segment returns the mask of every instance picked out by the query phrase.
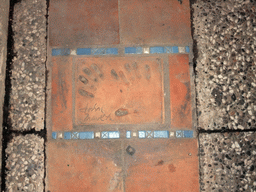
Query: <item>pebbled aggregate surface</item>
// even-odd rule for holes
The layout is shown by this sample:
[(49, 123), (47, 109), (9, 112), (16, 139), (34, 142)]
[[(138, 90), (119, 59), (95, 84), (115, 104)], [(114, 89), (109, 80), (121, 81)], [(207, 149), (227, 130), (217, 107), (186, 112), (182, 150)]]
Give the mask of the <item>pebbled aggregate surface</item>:
[(205, 130), (228, 129), (250, 129), (255, 128), (256, 124), (255, 118), (256, 112), (256, 20), (256, 1), (248, 0), (207, 0), (198, 0), (193, 5), (193, 16), (194, 38), (197, 43), (198, 55), (196, 66), (196, 86), (197, 98), (198, 126)]
[(201, 191), (214, 191), (218, 192), (231, 191), (235, 192), (240, 191), (245, 191), (252, 192), (256, 191), (256, 132), (236, 132), (234, 133), (224, 133), (200, 134), (199, 140), (200, 144), (200, 157)]
[(46, 8), (46, 1), (42, 0), (23, 0), (14, 6), (13, 30), (14, 34), (14, 51), (16, 55), (12, 62), (12, 72), (11, 82), (12, 86), (10, 98), (10, 117), (13, 130), (29, 130), (34, 129), (38, 131), (44, 128), (45, 91), (45, 73), (46, 51)]
[(25, 136), (17, 136), (13, 138), (10, 142), (7, 147), (6, 152), (7, 157), (6, 164), (7, 171), (5, 180), (6, 186), (8, 192), (23, 191), (34, 191), (39, 192), (43, 191), (44, 187), (43, 183), (44, 173), (44, 139), (32, 134), (29, 134)]

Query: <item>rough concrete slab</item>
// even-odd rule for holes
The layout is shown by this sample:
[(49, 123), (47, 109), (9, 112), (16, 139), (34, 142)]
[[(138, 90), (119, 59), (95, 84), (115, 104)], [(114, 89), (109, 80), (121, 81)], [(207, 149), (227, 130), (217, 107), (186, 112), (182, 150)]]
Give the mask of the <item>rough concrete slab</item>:
[(46, 50), (46, 7), (46, 0), (23, 0), (16, 4), (15, 3), (13, 21), (14, 43), (14, 53), (16, 54), (12, 62), (12, 73), (11, 82), (12, 86), (10, 98), (10, 112), (11, 126), (13, 130), (29, 130), (33, 129), (38, 130), (42, 130), (44, 127), (45, 92), (45, 72)]
[(22, 191), (33, 191), (42, 192), (44, 189), (43, 181), (44, 175), (44, 139), (32, 134), (29, 134), (25, 136), (15, 136), (8, 144), (6, 151), (7, 158), (6, 163), (6, 169), (7, 169), (5, 181), (6, 185), (7, 192)]
[[(2, 141), (2, 134), (3, 126), (2, 128), (3, 122), (3, 108), (5, 92), (5, 78), (6, 74), (5, 73), (6, 69), (7, 49), (8, 26), (9, 12), (9, 1), (7, 0), (1, 0), (0, 3), (0, 13), (1, 11), (0, 18), (0, 141)], [(0, 157), (0, 172), (2, 172), (1, 167), (2, 169), (2, 162)], [(0, 147), (0, 154), (2, 154), (2, 144)], [(0, 182), (1, 184), (1, 180)]]
[(256, 136), (255, 132), (238, 132), (234, 133), (217, 133), (207, 134), (209, 133), (200, 134), (199, 140), (200, 144), (200, 159), (201, 191), (214, 191), (218, 192), (231, 191), (245, 191), (252, 192), (256, 191), (256, 174), (255, 170), (256, 164), (256, 142), (255, 140)]
[(210, 130), (223, 128), (230, 129), (251, 129), (255, 127), (256, 123), (255, 119), (256, 111), (256, 74), (255, 58), (256, 48), (255, 50), (256, 43), (255, 39), (256, 31), (256, 2), (248, 0), (235, 0), (219, 1), (211, 0), (207, 1), (199, 0), (193, 6), (193, 16), (194, 38), (197, 44), (198, 56), (196, 62), (196, 86), (197, 96), (198, 124), (201, 128)]

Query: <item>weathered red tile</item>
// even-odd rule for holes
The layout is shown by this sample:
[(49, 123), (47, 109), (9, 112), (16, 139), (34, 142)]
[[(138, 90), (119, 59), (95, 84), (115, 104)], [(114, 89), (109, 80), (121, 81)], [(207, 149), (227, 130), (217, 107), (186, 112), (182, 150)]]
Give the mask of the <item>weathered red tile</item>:
[(123, 177), (121, 151), (121, 145), (120, 141), (99, 141), (101, 142), (93, 141), (88, 142), (84, 141), (79, 142), (75, 141), (62, 141), (60, 142), (52, 142), (48, 143), (47, 150), (47, 191), (56, 192), (72, 192), (93, 191), (102, 192), (111, 191), (118, 192), (123, 191)]
[(176, 44), (180, 44), (185, 45), (191, 42), (190, 15), (189, 0), (183, 0), (181, 5), (178, 0), (120, 0), (120, 35), (122, 44), (159, 44), (163, 43)]
[(147, 140), (133, 141), (127, 142), (126, 147), (130, 146), (137, 151), (132, 156), (127, 153), (125, 155), (126, 162), (127, 176), (125, 179), (125, 192), (132, 192), (136, 191), (145, 192), (155, 192), (162, 191), (167, 192), (171, 191), (180, 192), (199, 192), (199, 172), (197, 150), (197, 139), (182, 139), (178, 140), (155, 140), (151, 141)]
[(123, 123), (127, 124), (154, 123), (160, 123), (163, 121), (164, 105), (163, 99), (162, 60), (156, 57), (116, 57), (94, 58), (83, 58), (85, 57), (75, 59), (76, 67), (75, 107), (75, 117), (77, 125), (96, 124), (119, 124)]
[(65, 130), (72, 130), (72, 58), (68, 57), (53, 57), (52, 60), (52, 98), (51, 96), (52, 104), (52, 130), (54, 131)]
[(119, 44), (119, 31), (118, 8), (118, 0), (85, 0), (52, 0), (50, 3), (49, 36), (50, 46), (71, 47), (77, 47), (87, 45), (96, 45), (115, 44)]
[(187, 54), (180, 54), (178, 55), (170, 55), (169, 58), (169, 65), (170, 87), (171, 109), (171, 126), (176, 128), (185, 129), (191, 129), (192, 127), (192, 119), (191, 96), (190, 79), (189, 66), (189, 58)]

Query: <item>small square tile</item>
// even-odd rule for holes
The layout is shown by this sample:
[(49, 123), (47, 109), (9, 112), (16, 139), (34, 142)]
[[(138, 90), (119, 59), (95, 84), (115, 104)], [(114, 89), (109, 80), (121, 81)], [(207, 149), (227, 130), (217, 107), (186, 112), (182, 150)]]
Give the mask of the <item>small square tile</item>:
[(179, 50), (177, 46), (173, 46), (172, 49), (172, 53), (179, 53)]
[(172, 51), (172, 47), (170, 46), (166, 46), (165, 48), (165, 52), (168, 53), (174, 53)]
[(146, 131), (146, 138), (153, 138), (153, 132), (151, 131)]
[(169, 138), (169, 131), (154, 131), (154, 138)]
[(184, 132), (181, 130), (177, 131), (176, 132), (176, 137), (179, 138), (183, 138), (184, 136)]
[(77, 132), (72, 132), (71, 135), (71, 139), (79, 139), (79, 133)]
[(57, 133), (56, 132), (52, 132), (52, 138), (55, 139), (57, 138)]
[(64, 139), (69, 139), (67, 140), (71, 139), (71, 132), (65, 132), (64, 135)]
[(126, 131), (126, 138), (130, 139), (131, 137), (131, 131)]
[(80, 132), (79, 134), (79, 138), (82, 139), (94, 139), (94, 132)]
[(150, 52), (150, 51), (149, 47), (145, 47), (147, 48), (143, 48), (143, 53), (145, 54), (149, 54)]
[(142, 54), (143, 52), (143, 48), (141, 47), (136, 47), (136, 53), (138, 54)]
[(175, 136), (175, 132), (170, 132), (170, 137), (174, 137)]
[(165, 51), (164, 47), (150, 47), (150, 52), (151, 54), (158, 53), (165, 53)]
[(112, 131), (108, 132), (109, 137), (108, 135), (109, 139), (115, 139), (120, 138), (120, 134), (119, 131)]
[(66, 48), (62, 48), (64, 49), (52, 49), (52, 56), (66, 56), (70, 54), (70, 49)]
[(179, 53), (185, 53), (185, 47), (178, 47), (179, 51)]
[(109, 55), (118, 55), (118, 49), (116, 48), (107, 48), (106, 50), (106, 54)]
[(190, 50), (189, 46), (186, 46), (185, 49), (186, 49), (186, 53), (189, 53), (190, 51)]
[(101, 136), (104, 140), (105, 139), (109, 137), (108, 135), (108, 132), (101, 132)]
[(91, 55), (91, 48), (78, 48), (77, 51), (77, 55)]
[(93, 48), (92, 51), (92, 55), (102, 55), (106, 54), (106, 49), (104, 48)]
[(58, 133), (58, 136), (56, 136), (60, 139), (63, 139), (63, 133)]
[(95, 135), (96, 138), (100, 138), (100, 134), (101, 136), (100, 132), (96, 132)]
[(137, 133), (135, 132), (133, 132), (133, 137), (137, 137)]
[(77, 55), (76, 52), (76, 50), (71, 50), (70, 53), (70, 55)]
[(138, 134), (139, 138), (146, 138), (146, 132), (144, 131), (139, 131)]
[(185, 130), (184, 133), (184, 137), (187, 138), (193, 138), (193, 131), (189, 130)]

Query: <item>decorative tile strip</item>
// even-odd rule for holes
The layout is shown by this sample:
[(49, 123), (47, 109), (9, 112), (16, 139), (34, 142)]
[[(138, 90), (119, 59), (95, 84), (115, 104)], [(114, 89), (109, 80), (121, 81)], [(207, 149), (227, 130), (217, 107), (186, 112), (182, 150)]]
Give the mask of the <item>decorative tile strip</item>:
[[(146, 131), (142, 130), (140, 131), (126, 131), (125, 135), (127, 139), (135, 138), (144, 139), (152, 139), (169, 138), (173, 138), (175, 137), (179, 139), (180, 138), (193, 138), (195, 133), (191, 130), (180, 130), (174, 131), (160, 130), (150, 131), (152, 130), (148, 130)], [(52, 132), (52, 139), (57, 139), (74, 140), (88, 140), (97, 138), (106, 139), (119, 139), (121, 136), (119, 131), (104, 131), (100, 132), (64, 132), (64, 134), (60, 132)]]
[[(118, 48), (78, 48), (75, 50), (71, 50), (68, 48), (55, 48), (57, 49), (52, 49), (52, 56), (59, 56), (78, 55), (92, 55), (90, 56), (99, 55), (118, 55)], [(181, 47), (183, 46), (155, 46), (153, 47), (125, 47), (125, 54), (153, 54), (176, 53), (188, 53), (191, 51), (190, 50), (189, 46)]]
[(118, 48), (78, 48), (75, 50), (70, 51), (70, 49), (62, 48), (64, 49), (52, 49), (52, 56), (60, 56), (77, 55), (118, 55)]
[(181, 47), (183, 46), (155, 46), (153, 47), (126, 47), (125, 50), (125, 54), (155, 54), (172, 53), (189, 53), (190, 51), (189, 46)]
[(125, 54), (142, 54), (143, 52), (143, 48), (141, 47), (125, 47)]
[(66, 48), (61, 48), (59, 49), (52, 49), (52, 56), (65, 56), (70, 55), (70, 49)]
[(194, 132), (190, 130), (180, 130), (176, 131), (176, 137), (179, 138), (193, 138), (194, 136)]
[(105, 131), (107, 132), (101, 132), (101, 138), (106, 139), (116, 139), (120, 138), (120, 132), (118, 131), (107, 131), (109, 132)]

